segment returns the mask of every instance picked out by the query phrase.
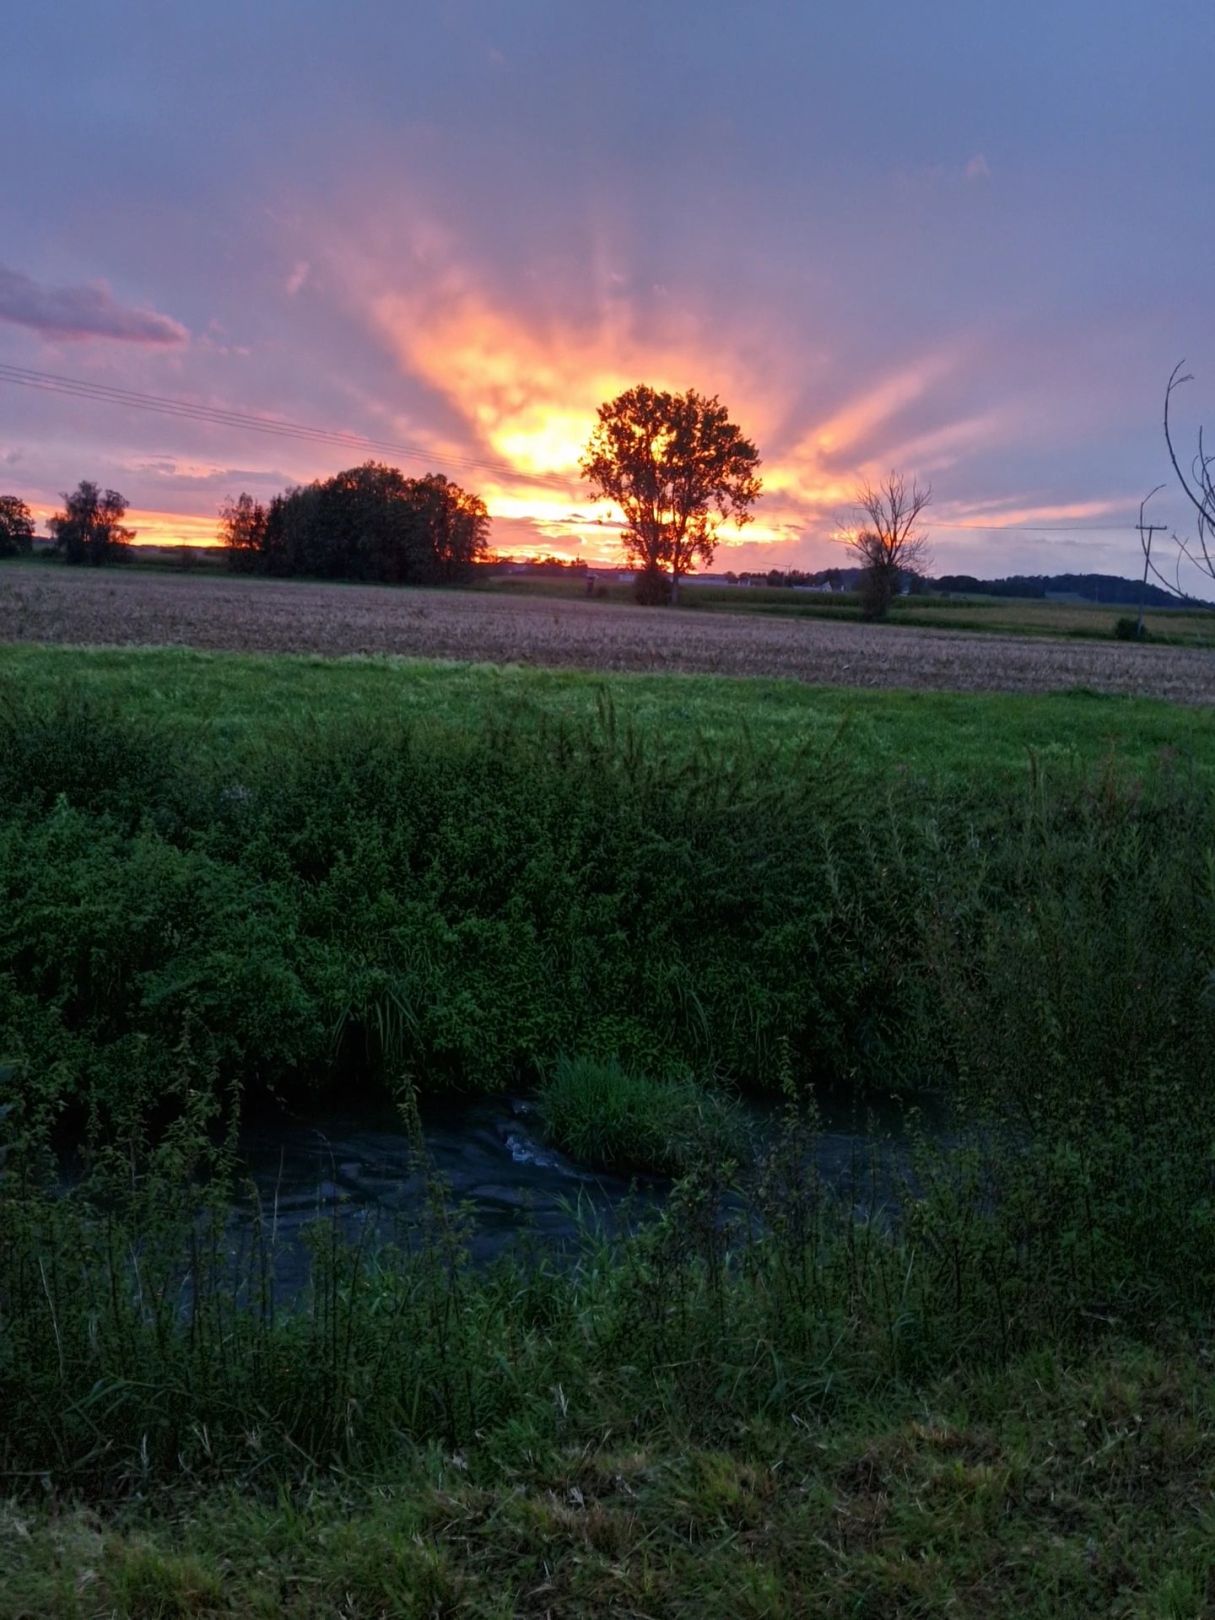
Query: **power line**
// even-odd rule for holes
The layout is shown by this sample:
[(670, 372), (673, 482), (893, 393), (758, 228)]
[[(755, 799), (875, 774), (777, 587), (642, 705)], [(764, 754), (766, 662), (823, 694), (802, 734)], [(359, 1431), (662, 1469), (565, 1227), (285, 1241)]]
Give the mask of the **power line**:
[(35, 370), (0, 362), (0, 382), (107, 405), (125, 407), (165, 416), (319, 444), (363, 450), (378, 450), (408, 457), (530, 482), (569, 495), (569, 482), (550, 475), (523, 473), (504, 462), (452, 452), (435, 452), (417, 444), (379, 439), (370, 436), (317, 428), (284, 419), (253, 414), (226, 407), (204, 405), (174, 397), (155, 395)]

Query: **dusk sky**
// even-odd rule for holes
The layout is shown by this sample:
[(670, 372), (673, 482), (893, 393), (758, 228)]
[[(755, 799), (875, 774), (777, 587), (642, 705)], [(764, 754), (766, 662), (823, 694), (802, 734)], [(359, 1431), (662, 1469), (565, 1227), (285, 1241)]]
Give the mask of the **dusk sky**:
[[(49, 3), (7, 8), (0, 139), (0, 362), (416, 448), (416, 456), (377, 452), (410, 472), (444, 471), (487, 497), (496, 550), (613, 555), (614, 530), (596, 526), (576, 465), (598, 403), (637, 381), (718, 394), (762, 451), (765, 494), (747, 531), (720, 549), (715, 567), (822, 566), (842, 559), (831, 535), (859, 478), (896, 468), (933, 483), (933, 572), (1138, 571), (1134, 518), (1142, 495), (1170, 475), (1159, 425), (1164, 382), (1179, 359), (1196, 375), (1178, 402), (1187, 447), (1204, 417), (1215, 434), (1215, 17), (1209, 0), (1034, 0), (1027, 3), (626, 3), (217, 0), (185, 5)], [(219, 501), (244, 489), (261, 497), (366, 458), (362, 451), (89, 402), (0, 382), (0, 491), (26, 498), (43, 519), (82, 476), (123, 491), (142, 539), (212, 540)], [(1159, 499), (1157, 521), (1184, 518), (1172, 491)]]

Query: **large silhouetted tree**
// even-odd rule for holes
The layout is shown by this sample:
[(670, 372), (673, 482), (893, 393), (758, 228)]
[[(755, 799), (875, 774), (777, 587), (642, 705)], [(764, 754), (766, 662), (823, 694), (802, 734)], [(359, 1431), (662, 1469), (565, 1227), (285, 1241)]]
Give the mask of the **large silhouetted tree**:
[(580, 463), (597, 497), (618, 505), (625, 519), (624, 545), (643, 581), (670, 582), (671, 600), (677, 600), (679, 581), (698, 560), (708, 565), (712, 561), (718, 529), (727, 519), (744, 525), (762, 486), (756, 472), (761, 460), (754, 444), (746, 438), (716, 397), (706, 398), (692, 390), (676, 395), (639, 384), (599, 408), (597, 422)]
[(857, 491), (855, 499), (856, 526), (845, 533), (846, 543), (863, 569), (860, 584), (862, 612), (867, 619), (884, 619), (899, 588), (903, 574), (922, 574), (930, 562), (927, 539), (920, 525), (921, 514), (932, 499), (931, 487), (922, 490), (914, 480), (909, 490), (902, 475), (892, 472), (876, 487), (866, 482)]
[(27, 504), (15, 495), (0, 496), (0, 557), (27, 554), (31, 551), (34, 533), (34, 524), (31, 512)]
[(64, 494), (65, 510), (50, 519), (48, 525), (55, 540), (56, 549), (67, 563), (97, 566), (124, 561), (136, 532), (123, 526), (128, 504), (122, 495), (111, 489), (103, 491), (94, 483), (82, 480), (75, 491)]

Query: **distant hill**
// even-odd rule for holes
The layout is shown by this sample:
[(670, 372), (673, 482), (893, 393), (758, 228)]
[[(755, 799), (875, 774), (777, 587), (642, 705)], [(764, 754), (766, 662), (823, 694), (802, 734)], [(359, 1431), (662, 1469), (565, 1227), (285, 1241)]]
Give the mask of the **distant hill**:
[(1080, 600), (1108, 605), (1138, 605), (1141, 591), (1145, 605), (1156, 607), (1201, 606), (1206, 605), (1192, 598), (1181, 599), (1154, 584), (1098, 573), (1068, 574), (1041, 576), (1016, 576), (986, 581), (969, 575), (944, 575), (926, 582), (930, 591), (987, 595), (1001, 597)]

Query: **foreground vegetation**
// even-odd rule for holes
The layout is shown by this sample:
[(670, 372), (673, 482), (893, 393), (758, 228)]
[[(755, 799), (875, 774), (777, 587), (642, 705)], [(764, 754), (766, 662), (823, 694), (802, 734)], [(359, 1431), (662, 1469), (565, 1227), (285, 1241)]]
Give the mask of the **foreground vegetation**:
[[(1103, 1043), (1118, 1066), (1159, 1053), (1175, 1066), (1188, 1047), (1163, 1018), (1184, 995), (1205, 887), (1207, 729), (1149, 706), (1175, 748), (1133, 778), (1109, 744), (1124, 711), (1090, 700), (1089, 769), (1042, 758), (1002, 788), (962, 778), (960, 759), (925, 761), (795, 703), (780, 748), (764, 747), (723, 704), (716, 740), (698, 742), (679, 687), (644, 721), (587, 686), (520, 682), (540, 705), (494, 705), (506, 684), (354, 666), (332, 680), (329, 715), (270, 719), (266, 665), (203, 665), (194, 710), (151, 686), (159, 669), (190, 675), (188, 661), (98, 660), (123, 692), (141, 676), (144, 696), (124, 709), (70, 682), (81, 655), (49, 657), (65, 678), (10, 688), (0, 719), (0, 938), (10, 970), (0, 987), (8, 1044), (33, 1074), (58, 1076), (45, 1107), (116, 1119), (136, 1115), (171, 1088), (183, 1040), (219, 1078), (281, 1095), (415, 1074), (426, 1084), (490, 1090), (535, 1080), (562, 1054), (618, 1059), (655, 1079), (716, 1073), (728, 1084), (770, 1088), (782, 1042), (816, 1083), (934, 1085), (952, 1059), (940, 1002), (952, 982), (968, 982), (989, 946), (1015, 961), (1022, 903), (1075, 963), (1107, 942), (1109, 907), (1139, 908), (1119, 924), (1120, 971), (1141, 971), (1165, 999), (1154, 1025), (1141, 989), (1134, 1042), (1110, 975), (1080, 1017), (1109, 1002)], [(250, 683), (245, 714), (215, 712), (204, 679), (212, 667), (221, 680)], [(396, 691), (401, 707), (350, 719), (350, 703)], [(921, 710), (909, 705), (905, 733), (933, 745)], [(1009, 1018), (1033, 1015), (1009, 980)], [(298, 703), (307, 691), (308, 667), (282, 697)], [(1043, 873), (1059, 889), (1041, 918)], [(1006, 705), (985, 710), (992, 736)]]
[[(9, 1065), (0, 1106), (0, 1481), (0, 1614), (235, 1614), (1197, 1614), (1209, 1600), (1215, 1429), (1207, 1369), (1215, 1258), (1210, 1247), (1215, 813), (1208, 728), (1197, 713), (1103, 699), (866, 701), (761, 684), (737, 702), (724, 683), (617, 681), (608, 697), (577, 676), (29, 650), (13, 655), (0, 725), (0, 1046)], [(534, 1085), (550, 1131), (600, 1163), (663, 1162), (683, 1172), (662, 1213), (627, 1237), (475, 1267), (439, 1184), (388, 1249), (319, 1225), (305, 1294), (277, 1297), (271, 1212), (235, 1242), (228, 1212), (242, 1193), (234, 1126), (256, 1099), (388, 1093), (409, 1123), (420, 1087)], [(953, 1116), (947, 1145), (874, 1150), (834, 1185), (815, 1171), (816, 1097), (827, 1089), (931, 1098)], [(780, 1123), (753, 1160), (720, 1124), (717, 1097), (733, 1088), (771, 1093)], [(1012, 767), (1016, 729), (1070, 740)], [(949, 714), (975, 744), (936, 747)]]
[(711, 1617), (954, 1615), (1039, 1620), (1098, 1615), (1188, 1620), (1210, 1607), (1215, 1424), (1209, 1368), (1191, 1347), (1111, 1347), (1064, 1362), (1052, 1349), (1032, 1354), (998, 1371), (955, 1375), (919, 1390), (864, 1402), (833, 1421), (752, 1422), (722, 1446), (691, 1445), (680, 1431), (542, 1448), (521, 1468), (488, 1483), (438, 1447), (373, 1485), (349, 1477), (287, 1495), (186, 1487), (153, 1509), (137, 1500), (106, 1514), (15, 1501), (0, 1509), (1, 1614), (6, 1616), (329, 1616), (705, 1616)]

